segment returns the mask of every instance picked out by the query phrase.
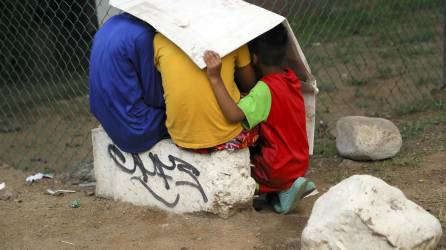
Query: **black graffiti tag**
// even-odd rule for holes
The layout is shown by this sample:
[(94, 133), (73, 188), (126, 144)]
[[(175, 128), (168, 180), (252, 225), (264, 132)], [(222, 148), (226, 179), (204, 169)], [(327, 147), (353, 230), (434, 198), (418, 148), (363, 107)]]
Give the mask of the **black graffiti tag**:
[(131, 175), (135, 173), (137, 168), (141, 171), (142, 175), (140, 176), (134, 176), (130, 177), (131, 180), (135, 180), (145, 187), (154, 198), (170, 208), (175, 207), (178, 203), (181, 196), (177, 193), (175, 200), (170, 202), (159, 195), (150, 187), (149, 177), (157, 177), (162, 179), (166, 190), (170, 190), (169, 182), (173, 181), (173, 177), (167, 174), (166, 171), (174, 171), (175, 169), (188, 175), (193, 181), (187, 181), (183, 180), (175, 181), (175, 186), (189, 186), (197, 189), (200, 193), (205, 203), (209, 200), (208, 199), (198, 179), (200, 172), (195, 167), (183, 160), (174, 156), (170, 155), (168, 157), (170, 164), (166, 165), (159, 159), (158, 155), (149, 152), (148, 156), (152, 162), (153, 168), (151, 171), (144, 166), (139, 154), (132, 154), (133, 164), (133, 168), (125, 167), (126, 159), (123, 153), (113, 144), (108, 144), (108, 153), (120, 170)]

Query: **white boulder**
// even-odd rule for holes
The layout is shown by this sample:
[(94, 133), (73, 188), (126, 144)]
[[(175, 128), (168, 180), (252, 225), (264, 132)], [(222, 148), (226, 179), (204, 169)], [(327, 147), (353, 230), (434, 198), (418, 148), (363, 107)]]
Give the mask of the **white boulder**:
[(136, 154), (129, 154), (122, 151), (113, 144), (111, 140), (102, 128), (92, 129), (94, 161), (94, 169), (96, 180), (96, 194), (99, 196), (132, 203), (136, 205), (145, 205), (176, 213), (195, 212), (208, 212), (216, 214), (222, 217), (227, 217), (237, 208), (250, 206), (255, 189), (255, 182), (250, 176), (250, 162), (248, 149), (231, 152), (227, 151), (222, 151), (209, 154), (199, 154), (179, 149), (169, 140), (162, 140), (147, 152)]
[(402, 145), (402, 138), (398, 129), (391, 121), (380, 118), (374, 118), (358, 116), (349, 116), (341, 118), (337, 121), (336, 130), (337, 134), (336, 139), (336, 145), (338, 153), (343, 157), (355, 160), (380, 160), (390, 158), (394, 156), (399, 152)]
[(302, 250), (343, 249), (381, 250), (400, 249), (412, 250), (434, 249), (441, 237), (442, 232), (441, 224), (437, 219), (415, 203), (407, 199), (400, 190), (389, 185), (380, 179), (366, 175), (356, 175), (344, 180), (332, 188), (316, 201), (306, 227), (303, 232), (301, 241)]

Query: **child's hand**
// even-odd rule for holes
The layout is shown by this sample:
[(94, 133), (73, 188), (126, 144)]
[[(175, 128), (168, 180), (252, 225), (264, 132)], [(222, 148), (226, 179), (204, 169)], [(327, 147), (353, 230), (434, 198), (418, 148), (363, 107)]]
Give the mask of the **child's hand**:
[(217, 79), (221, 77), (221, 67), (222, 63), (219, 54), (213, 51), (205, 51), (203, 58), (206, 64), (207, 68), (207, 74), (209, 79)]

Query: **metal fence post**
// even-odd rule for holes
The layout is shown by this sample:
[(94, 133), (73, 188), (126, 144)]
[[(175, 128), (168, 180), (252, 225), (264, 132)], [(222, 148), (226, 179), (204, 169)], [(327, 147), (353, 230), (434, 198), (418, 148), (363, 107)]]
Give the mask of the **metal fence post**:
[(444, 18), (444, 23), (443, 44), (443, 83), (441, 89), (446, 89), (446, 3), (445, 1), (443, 14)]

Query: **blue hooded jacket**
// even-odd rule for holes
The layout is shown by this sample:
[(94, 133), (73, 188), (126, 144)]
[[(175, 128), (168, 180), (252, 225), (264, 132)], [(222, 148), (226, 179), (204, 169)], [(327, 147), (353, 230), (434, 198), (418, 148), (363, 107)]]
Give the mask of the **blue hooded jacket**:
[(91, 52), (89, 72), (90, 111), (99, 121), (112, 140), (121, 150), (132, 153), (142, 152), (149, 149), (159, 141), (169, 136), (165, 127), (165, 108), (161, 78), (154, 65), (153, 37), (155, 32), (153, 28), (146, 23), (126, 13), (124, 13), (110, 18), (99, 30), (95, 36)]

